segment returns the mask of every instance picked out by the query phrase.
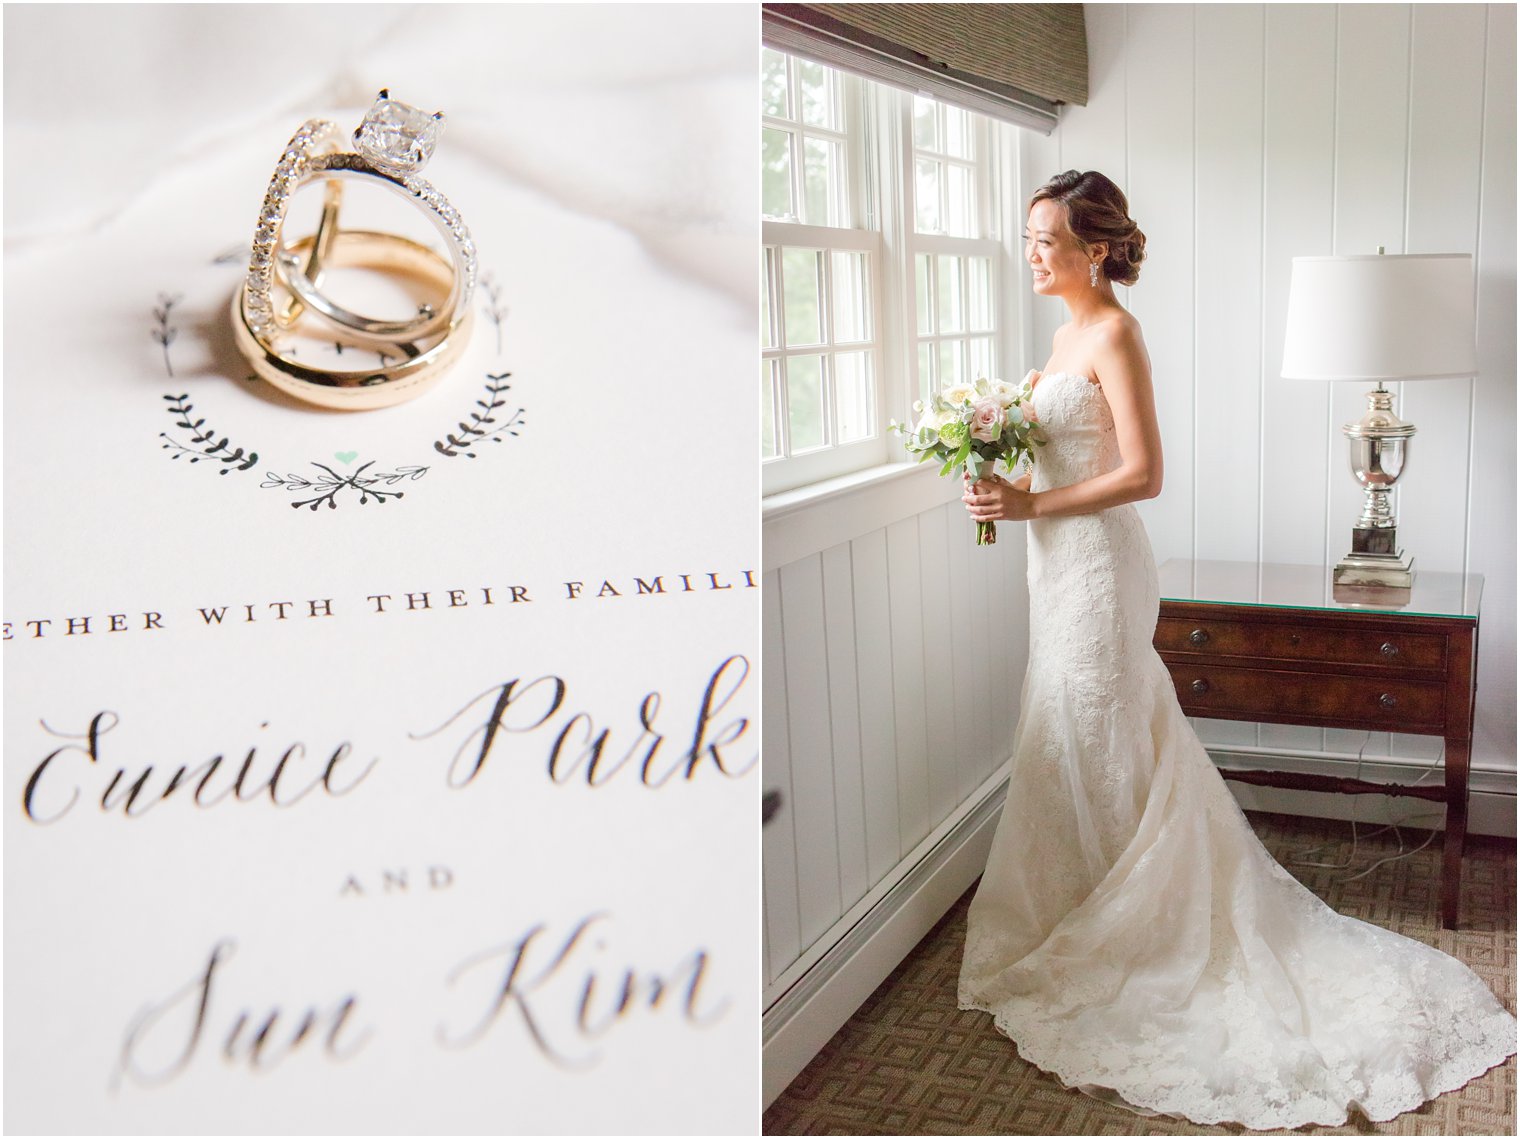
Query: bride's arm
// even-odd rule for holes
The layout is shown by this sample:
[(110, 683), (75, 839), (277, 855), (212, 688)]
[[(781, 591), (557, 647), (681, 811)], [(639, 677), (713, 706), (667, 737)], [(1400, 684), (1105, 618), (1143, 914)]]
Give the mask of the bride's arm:
[(972, 517), (978, 520), (1013, 520), (1090, 513), (1158, 495), (1161, 489), (1163, 474), (1161, 440), (1155, 410), (1149, 363), (1137, 328), (1126, 322), (1117, 322), (1105, 331), (1093, 360), (1113, 416), (1121, 460), (1113, 471), (1063, 487), (1032, 493), (1016, 484), (983, 482), (962, 497)]

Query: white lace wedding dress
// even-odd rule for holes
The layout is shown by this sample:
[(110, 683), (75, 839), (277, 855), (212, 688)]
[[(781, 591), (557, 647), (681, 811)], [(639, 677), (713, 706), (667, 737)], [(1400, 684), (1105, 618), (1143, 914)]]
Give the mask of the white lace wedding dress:
[[(1465, 1083), (1515, 1052), (1516, 1022), (1466, 966), (1427, 946), (1334, 912), (1294, 880), (1259, 843), (1181, 711), (1166, 668), (1151, 646), (1159, 608), (1155, 564), (1138, 514), (1128, 505), (1092, 514), (1029, 522), (1030, 649), (1007, 803), (970, 917), (959, 991), (960, 1006), (990, 1012), (1024, 1057), (1072, 1086), (1142, 1111), (1182, 1116), (1202, 1125), (1231, 1121), (1258, 1129), (1344, 1123), (1351, 1108), (1383, 1121)], [(1053, 373), (1039, 380), (1034, 403), (1050, 442), (1038, 453), (1033, 490), (1069, 484), (1112, 469), (1119, 462), (1113, 422), (1102, 390), (1079, 375)]]

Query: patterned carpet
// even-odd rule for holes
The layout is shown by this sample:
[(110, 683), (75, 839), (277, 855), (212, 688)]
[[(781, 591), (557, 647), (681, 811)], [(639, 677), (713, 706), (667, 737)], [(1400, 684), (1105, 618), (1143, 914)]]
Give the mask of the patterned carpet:
[[(1164, 1117), (1145, 1118), (1064, 1088), (1058, 1080), (1022, 1060), (986, 1014), (956, 1010), (956, 989), (969, 892), (855, 1014), (763, 1116), (764, 1134), (1027, 1135), (1149, 1135), (1256, 1134), (1237, 1126), (1206, 1127)], [(1339, 880), (1398, 850), (1392, 833), (1368, 839), (1363, 829), (1351, 871), (1293, 866), (1299, 853), (1329, 843), (1311, 859), (1342, 865), (1353, 855), (1350, 823), (1252, 812), (1251, 819), (1260, 839), (1296, 876), (1337, 911), (1396, 930), (1456, 956), (1476, 971), (1512, 1012), (1516, 1006), (1516, 844), (1511, 840), (1471, 838), (1464, 866), (1461, 931), (1440, 929), (1440, 839), (1413, 857), (1384, 865), (1365, 878), (1349, 882)], [(1281, 1134), (1510, 1135), (1516, 1134), (1516, 1061), (1508, 1063), (1414, 1111), (1379, 1125), (1356, 1115), (1343, 1127), (1308, 1127)]]

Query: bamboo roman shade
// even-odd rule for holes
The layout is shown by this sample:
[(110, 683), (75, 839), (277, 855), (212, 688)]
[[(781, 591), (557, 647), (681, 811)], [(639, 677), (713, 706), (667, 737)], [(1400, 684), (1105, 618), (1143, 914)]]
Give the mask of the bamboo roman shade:
[(1086, 104), (1088, 84), (1085, 28), (1081, 4), (764, 4), (762, 36), (768, 45), (1047, 133), (1054, 129), (1058, 103)]

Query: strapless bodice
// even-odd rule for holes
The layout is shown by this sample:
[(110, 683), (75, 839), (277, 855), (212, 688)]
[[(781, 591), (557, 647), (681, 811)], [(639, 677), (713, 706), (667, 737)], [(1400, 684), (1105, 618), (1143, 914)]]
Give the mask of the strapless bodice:
[(1120, 458), (1111, 410), (1100, 386), (1078, 373), (1054, 372), (1043, 376), (1035, 386), (1033, 400), (1038, 419), (1047, 440), (1046, 445), (1036, 451), (1032, 489), (1038, 491), (1064, 486), (1103, 474), (1115, 468)]

